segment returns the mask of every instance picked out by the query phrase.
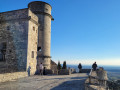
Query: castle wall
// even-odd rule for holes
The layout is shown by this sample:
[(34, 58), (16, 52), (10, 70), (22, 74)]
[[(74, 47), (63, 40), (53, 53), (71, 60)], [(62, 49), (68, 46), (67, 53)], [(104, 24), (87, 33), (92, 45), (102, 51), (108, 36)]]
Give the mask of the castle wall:
[(0, 74), (0, 83), (3, 82), (11, 81), (17, 79), (29, 76), (27, 74), (27, 72), (14, 72), (12, 73), (8, 73)]
[(28, 8), (24, 9), (17, 10), (0, 13), (0, 73), (10, 72), (19, 71), (26, 71), (29, 67), (30, 65), (31, 69), (31, 74), (34, 74), (36, 70), (36, 64), (38, 64), (38, 65), (42, 62), (44, 67), (46, 67), (46, 69), (51, 69), (51, 58), (50, 53), (51, 35), (51, 18), (52, 20), (51, 11), (51, 6), (47, 3), (39, 1), (34, 1), (36, 2), (31, 2), (28, 6)]
[(39, 23), (38, 25), (38, 20), (37, 16), (32, 13), (30, 9), (29, 12), (29, 16), (31, 16), (31, 20), (29, 21), (28, 28), (28, 41), (27, 56), (27, 69), (30, 65), (31, 69), (31, 73), (30, 71), (31, 74), (35, 74), (37, 62), (37, 51), (38, 37), (38, 27)]
[(5, 43), (6, 43), (6, 50), (5, 57), (5, 61), (1, 61), (0, 64), (1, 64), (0, 73), (10, 72), (17, 71), (24, 71), (26, 70), (27, 50), (28, 31), (28, 18), (29, 20), (28, 13), (28, 9), (23, 9), (21, 10), (11, 11), (3, 13), (0, 13), (0, 44)]

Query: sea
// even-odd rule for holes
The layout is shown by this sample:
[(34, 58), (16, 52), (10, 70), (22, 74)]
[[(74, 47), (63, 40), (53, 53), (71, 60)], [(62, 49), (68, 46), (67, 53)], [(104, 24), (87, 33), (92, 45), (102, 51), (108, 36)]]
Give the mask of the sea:
[[(108, 79), (111, 80), (120, 80), (120, 66), (98, 66), (98, 68), (101, 67), (105, 68), (103, 69), (107, 71)], [(79, 71), (78, 66), (79, 65), (67, 65), (68, 66), (66, 67), (75, 68), (77, 72)], [(91, 69), (93, 67), (89, 65), (82, 65), (82, 68), (85, 69)]]

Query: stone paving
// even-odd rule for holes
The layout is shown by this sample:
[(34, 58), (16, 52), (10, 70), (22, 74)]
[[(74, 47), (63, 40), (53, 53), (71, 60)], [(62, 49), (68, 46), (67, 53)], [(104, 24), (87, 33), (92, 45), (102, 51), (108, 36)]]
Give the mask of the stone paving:
[(75, 73), (77, 74), (65, 75), (55, 75), (39, 76), (40, 75), (32, 76), (28, 77), (19, 79), (18, 80), (14, 80), (9, 82), (0, 83), (0, 90), (84, 90), (84, 85), (86, 78), (87, 80), (88, 75), (85, 73)]

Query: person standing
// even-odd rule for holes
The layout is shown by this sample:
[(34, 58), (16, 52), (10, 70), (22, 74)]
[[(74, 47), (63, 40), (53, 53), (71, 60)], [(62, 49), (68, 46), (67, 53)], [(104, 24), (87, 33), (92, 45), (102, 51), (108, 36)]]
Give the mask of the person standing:
[(40, 75), (43, 75), (43, 64), (41, 62), (40, 67)]
[(93, 70), (96, 71), (97, 65), (95, 61), (92, 66)]
[(78, 66), (79, 70), (79, 73), (83, 72), (82, 71), (82, 66), (80, 62)]
[(45, 66), (43, 70), (43, 75), (46, 75), (45, 68), (46, 70)]
[(29, 63), (28, 71), (27, 69), (28, 75), (29, 77), (30, 75), (31, 67)]

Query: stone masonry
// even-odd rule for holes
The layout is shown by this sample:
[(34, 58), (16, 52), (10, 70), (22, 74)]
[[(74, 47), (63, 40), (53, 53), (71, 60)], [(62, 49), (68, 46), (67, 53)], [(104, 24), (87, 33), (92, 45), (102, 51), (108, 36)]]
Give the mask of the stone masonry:
[(28, 4), (28, 8), (36, 15), (37, 15), (38, 19), (38, 21), (40, 25), (38, 28), (38, 64), (43, 63), (44, 67), (46, 67), (46, 69), (50, 69), (51, 67), (51, 60), (50, 51), (51, 35), (51, 20), (53, 19), (51, 15), (51, 11), (52, 7), (47, 3), (43, 2), (35, 1), (36, 2), (32, 2)]
[[(5, 58), (3, 61), (1, 57), (1, 62), (0, 63), (2, 63), (0, 70), (2, 72), (8, 72), (21, 71), (25, 71), (30, 64), (31, 68), (31, 73), (35, 72), (36, 68), (35, 66), (36, 64), (37, 48), (38, 30), (38, 20), (37, 16), (36, 16), (28, 9), (24, 9), (20, 10), (12, 11), (8, 12), (0, 13), (0, 36), (1, 56), (2, 58), (3, 56), (3, 51), (1, 50), (4, 50), (5, 56), (4, 54)], [(34, 52), (34, 57), (32, 57), (32, 53)], [(33, 30), (33, 27), (35, 27), (35, 30)], [(32, 64), (34, 63), (35, 65)]]
[(31, 2), (28, 6), (28, 8), (17, 10), (0, 13), (0, 73), (4, 73), (20, 71), (27, 71), (27, 70), (30, 65), (31, 69), (30, 74), (35, 74), (37, 64), (43, 63), (44, 67), (46, 67), (46, 69), (51, 69), (51, 62), (50, 51), (51, 33), (51, 20), (53, 19), (51, 15), (51, 6), (48, 4), (44, 2), (38, 1), (34, 1), (36, 2)]

